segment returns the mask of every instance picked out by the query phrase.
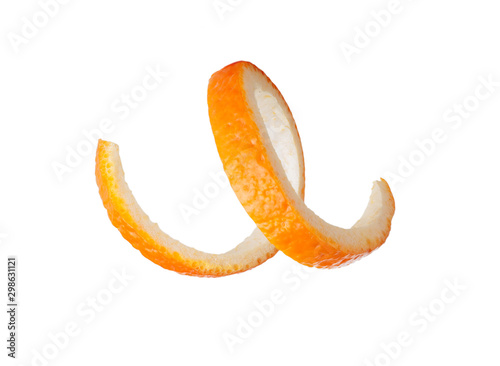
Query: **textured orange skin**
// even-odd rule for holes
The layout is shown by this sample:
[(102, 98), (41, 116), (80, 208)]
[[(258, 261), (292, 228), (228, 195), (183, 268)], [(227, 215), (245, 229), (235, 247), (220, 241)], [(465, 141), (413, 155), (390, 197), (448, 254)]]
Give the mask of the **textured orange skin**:
[[(301, 215), (292, 199), (286, 193), (271, 163), (258, 126), (255, 122), (253, 112), (248, 106), (243, 76), (244, 69), (249, 68), (254, 72), (264, 73), (252, 64), (247, 62), (237, 62), (226, 67), (213, 75), (209, 82), (208, 95), (209, 114), (216, 145), (226, 173), (233, 189), (246, 211), (269, 241), (288, 256), (305, 265), (321, 268), (328, 268), (346, 265), (365, 256), (384, 243), (385, 238), (379, 242), (370, 242), (370, 250), (361, 251), (346, 247), (325, 236), (310, 225)], [(390, 229), (390, 221), (384, 237), (388, 236)], [(268, 79), (276, 91), (281, 95), (275, 85)], [(393, 208), (394, 201), (391, 195)]]
[(152, 237), (142, 230), (139, 224), (133, 219), (116, 191), (115, 178), (110, 170), (107, 158), (108, 153), (107, 149), (111, 143), (104, 141), (100, 141), (98, 147), (96, 157), (96, 179), (102, 201), (104, 206), (107, 210), (109, 218), (113, 225), (118, 228), (123, 237), (132, 244), (134, 248), (138, 249), (145, 257), (164, 268), (172, 270), (182, 274), (201, 276), (219, 276), (219, 273), (201, 273), (195, 269), (197, 264), (185, 263), (179, 255), (171, 254), (165, 251), (163, 247), (159, 246)]
[[(114, 226), (119, 230), (123, 237), (142, 253), (142, 255), (157, 264), (166, 269), (172, 270), (181, 274), (203, 277), (220, 277), (243, 272), (255, 267), (214, 265), (207, 261), (196, 261), (184, 258), (177, 252), (168, 252), (165, 247), (158, 244), (154, 238), (150, 236), (132, 216), (128, 208), (119, 194), (114, 173), (115, 168), (109, 160), (112, 143), (100, 140), (98, 145), (96, 157), (96, 179), (102, 201), (104, 206), (107, 210), (109, 218)], [(258, 264), (262, 263), (276, 254), (276, 250), (266, 258), (258, 258)]]

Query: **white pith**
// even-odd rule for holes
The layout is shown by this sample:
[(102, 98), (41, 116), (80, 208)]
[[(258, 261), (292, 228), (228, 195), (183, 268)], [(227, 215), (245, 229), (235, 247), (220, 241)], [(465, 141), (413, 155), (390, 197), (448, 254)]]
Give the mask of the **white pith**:
[(254, 96), (257, 103), (257, 107), (261, 115), (269, 137), (279, 159), (292, 186), (297, 193), (299, 191), (300, 177), (299, 167), (297, 164), (299, 153), (296, 145), (294, 141), (292, 129), (290, 122), (286, 115), (277, 98), (268, 90), (263, 90), (261, 86), (257, 86), (254, 92)]

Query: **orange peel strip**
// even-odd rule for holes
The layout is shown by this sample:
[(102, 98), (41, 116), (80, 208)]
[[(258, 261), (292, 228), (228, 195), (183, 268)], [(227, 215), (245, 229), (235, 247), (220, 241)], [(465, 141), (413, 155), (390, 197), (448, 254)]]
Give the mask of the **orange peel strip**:
[[(311, 267), (328, 268), (345, 265), (365, 256), (382, 245), (388, 237), (395, 208), (394, 198), (386, 181), (382, 179), (374, 183), (368, 206), (359, 221), (348, 230), (328, 224), (306, 206), (302, 198), (294, 191), (294, 184), (286, 177), (294, 175), (284, 171), (290, 170), (290, 163), (294, 161), (293, 151), (298, 149), (300, 143), (292, 115), (280, 92), (265, 74), (250, 62), (237, 62), (222, 69), (211, 77), (208, 90), (208, 100), (210, 120), (218, 151), (231, 185), (242, 205), (261, 231), (274, 246), (296, 261)], [(295, 143), (290, 145), (290, 139)]]
[[(124, 238), (128, 241), (148, 259), (164, 268), (175, 271), (181, 274), (204, 277), (217, 277), (229, 275), (245, 271), (257, 266), (276, 254), (277, 250), (256, 227), (251, 235), (233, 249), (223, 254), (214, 254), (206, 253), (185, 245), (169, 236), (161, 230), (157, 224), (152, 222), (136, 201), (125, 180), (118, 145), (111, 142), (99, 140), (96, 157), (96, 178), (101, 198), (112, 223), (120, 232)], [(294, 160), (288, 159), (290, 176), (289, 178), (294, 184), (300, 197), (304, 198), (304, 167), (302, 150), (295, 126), (292, 132), (293, 141), (288, 141), (293, 147)]]

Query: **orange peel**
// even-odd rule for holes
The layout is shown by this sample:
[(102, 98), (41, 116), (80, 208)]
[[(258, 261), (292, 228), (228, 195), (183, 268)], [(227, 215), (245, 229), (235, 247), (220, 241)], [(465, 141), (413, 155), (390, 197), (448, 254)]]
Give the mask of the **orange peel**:
[(227, 66), (213, 75), (209, 81), (208, 94), (209, 116), (219, 155), (232, 187), (242, 205), (260, 230), (275, 247), (298, 262), (311, 267), (328, 268), (346, 265), (365, 256), (382, 245), (388, 237), (395, 208), (394, 198), (386, 181), (382, 179), (374, 183), (369, 202), (361, 218), (349, 230), (328, 224), (307, 207), (292, 181), (286, 178), (295, 174), (288, 171), (295, 158), (293, 152), (300, 144), (293, 117), (279, 90), (264, 73), (251, 63), (238, 62)]
[(165, 268), (183, 274), (204, 277), (218, 277), (242, 272), (257, 266), (273, 256), (280, 250), (298, 262), (311, 267), (328, 268), (346, 265), (365, 256), (382, 245), (388, 237), (395, 208), (394, 199), (386, 181), (382, 179), (374, 183), (370, 200), (361, 218), (349, 230), (327, 224), (304, 204), (304, 164), (300, 138), (291, 112), (279, 90), (265, 74), (251, 63), (241, 61), (227, 66), (213, 75), (209, 81), (208, 94), (209, 117), (218, 152), (232, 187), (241, 204), (257, 226), (253, 233), (233, 249), (223, 254), (210, 254), (185, 245), (163, 232), (156, 223), (152, 222), (136, 201), (126, 182), (117, 144), (99, 139), (96, 157), (96, 179), (100, 195), (112, 223), (129, 242), (147, 258)]

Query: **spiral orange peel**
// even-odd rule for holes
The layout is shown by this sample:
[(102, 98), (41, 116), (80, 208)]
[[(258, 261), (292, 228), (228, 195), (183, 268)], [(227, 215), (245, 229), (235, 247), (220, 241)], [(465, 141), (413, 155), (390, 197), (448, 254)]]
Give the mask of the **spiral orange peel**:
[(382, 179), (374, 184), (368, 205), (360, 220), (349, 230), (330, 225), (314, 214), (304, 203), (304, 166), (301, 142), (291, 111), (277, 88), (265, 74), (251, 63), (241, 61), (230, 65), (215, 73), (209, 81), (208, 94), (209, 117), (218, 152), (232, 187), (242, 205), (257, 226), (253, 233), (233, 249), (224, 254), (210, 254), (185, 245), (166, 234), (143, 211), (126, 183), (117, 145), (111, 142), (99, 140), (96, 157), (96, 178), (101, 198), (112, 223), (129, 242), (147, 258), (164, 268), (183, 274), (204, 277), (218, 277), (242, 272), (257, 266), (273, 256), (280, 250), (298, 262), (308, 266), (327, 268), (345, 265), (366, 255), (382, 245), (389, 234), (395, 209), (394, 199), (386, 181)]

